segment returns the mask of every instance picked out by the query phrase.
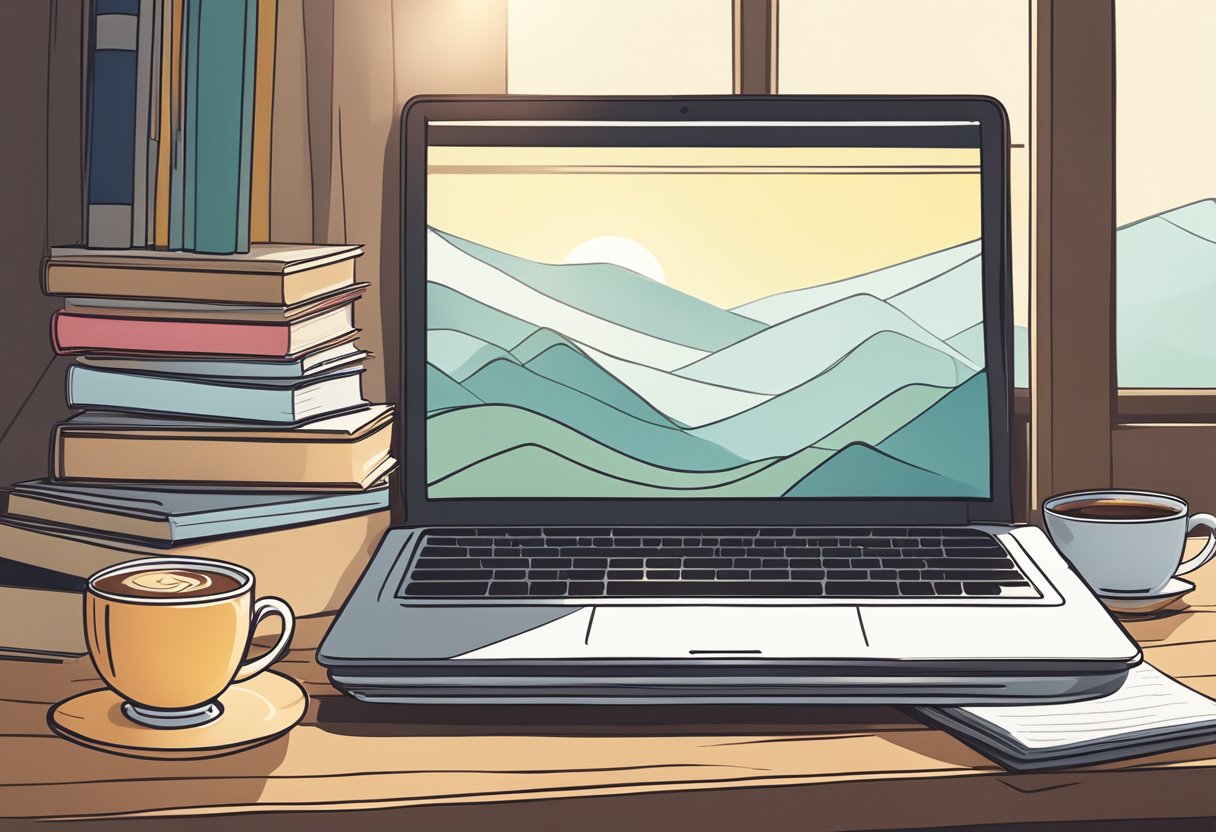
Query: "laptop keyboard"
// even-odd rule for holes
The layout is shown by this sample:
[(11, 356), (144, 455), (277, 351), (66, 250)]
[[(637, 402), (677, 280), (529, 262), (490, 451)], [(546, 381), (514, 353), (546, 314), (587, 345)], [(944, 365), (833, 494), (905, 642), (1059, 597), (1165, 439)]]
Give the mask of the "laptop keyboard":
[(556, 528), (428, 529), (399, 593), (406, 598), (771, 598), (816, 597), (849, 599), (1040, 597), (1015, 563), (993, 536), (972, 529), (944, 528), (584, 528)]

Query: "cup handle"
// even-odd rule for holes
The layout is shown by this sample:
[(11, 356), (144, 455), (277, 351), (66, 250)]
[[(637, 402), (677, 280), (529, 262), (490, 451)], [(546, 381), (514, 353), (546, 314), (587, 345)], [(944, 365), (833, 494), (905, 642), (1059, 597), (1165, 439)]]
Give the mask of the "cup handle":
[(1210, 560), (1216, 553), (1216, 517), (1205, 513), (1191, 515), (1188, 521), (1188, 533), (1201, 525), (1209, 530), (1207, 543), (1197, 555), (1181, 563), (1176, 575), (1182, 575), (1190, 572), (1202, 566)]
[(247, 661), (241, 665), (234, 679), (235, 682), (241, 682), (263, 671), (283, 656), (287, 652), (294, 629), (294, 618), (292, 610), (286, 602), (274, 597), (266, 597), (256, 601), (253, 608), (251, 634), (263, 620), (270, 615), (277, 615), (283, 622), (282, 632), (277, 643), (268, 651), (259, 657)]

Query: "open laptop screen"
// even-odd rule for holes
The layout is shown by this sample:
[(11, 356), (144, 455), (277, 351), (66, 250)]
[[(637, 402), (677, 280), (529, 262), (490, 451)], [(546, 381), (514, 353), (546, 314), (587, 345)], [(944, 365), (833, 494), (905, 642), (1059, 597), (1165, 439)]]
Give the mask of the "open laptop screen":
[(506, 122), (433, 122), (428, 126), (426, 158), (426, 483), (428, 499), (547, 498), (631, 499), (920, 498), (979, 500), (990, 498), (990, 428), (982, 302), (980, 132), (976, 123)]

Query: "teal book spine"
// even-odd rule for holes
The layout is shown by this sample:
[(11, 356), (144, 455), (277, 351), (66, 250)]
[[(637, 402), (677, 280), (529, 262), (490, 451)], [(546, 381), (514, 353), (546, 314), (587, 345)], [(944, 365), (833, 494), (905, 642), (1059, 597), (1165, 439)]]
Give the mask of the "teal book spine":
[(183, 247), (187, 250), (219, 254), (243, 253), (249, 250), (249, 206), (252, 157), (253, 86), (256, 43), (256, 0), (187, 0), (185, 82)]
[(183, 12), (181, 53), (180, 58), (181, 86), (180, 121), (175, 132), (172, 163), (170, 193), (169, 248), (175, 250), (191, 250), (194, 244), (193, 211), (195, 197), (193, 167), (196, 157), (191, 153), (196, 137), (197, 60), (199, 48), (198, 40), (201, 0), (186, 0)]

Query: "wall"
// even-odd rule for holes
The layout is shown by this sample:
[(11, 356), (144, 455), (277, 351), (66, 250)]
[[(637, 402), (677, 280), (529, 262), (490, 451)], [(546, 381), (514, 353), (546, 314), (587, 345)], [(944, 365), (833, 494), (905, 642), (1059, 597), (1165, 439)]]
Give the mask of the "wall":
[(64, 399), (64, 373), (69, 360), (54, 357), (49, 338), (49, 317), (59, 303), (41, 294), (39, 268), (51, 245), (75, 243), (81, 235), (82, 199), (82, 81), (86, 11), (84, 0), (5, 3), (4, 26), (0, 27), (0, 155), (0, 365), (0, 484), (46, 475), (50, 426), (68, 413)]

